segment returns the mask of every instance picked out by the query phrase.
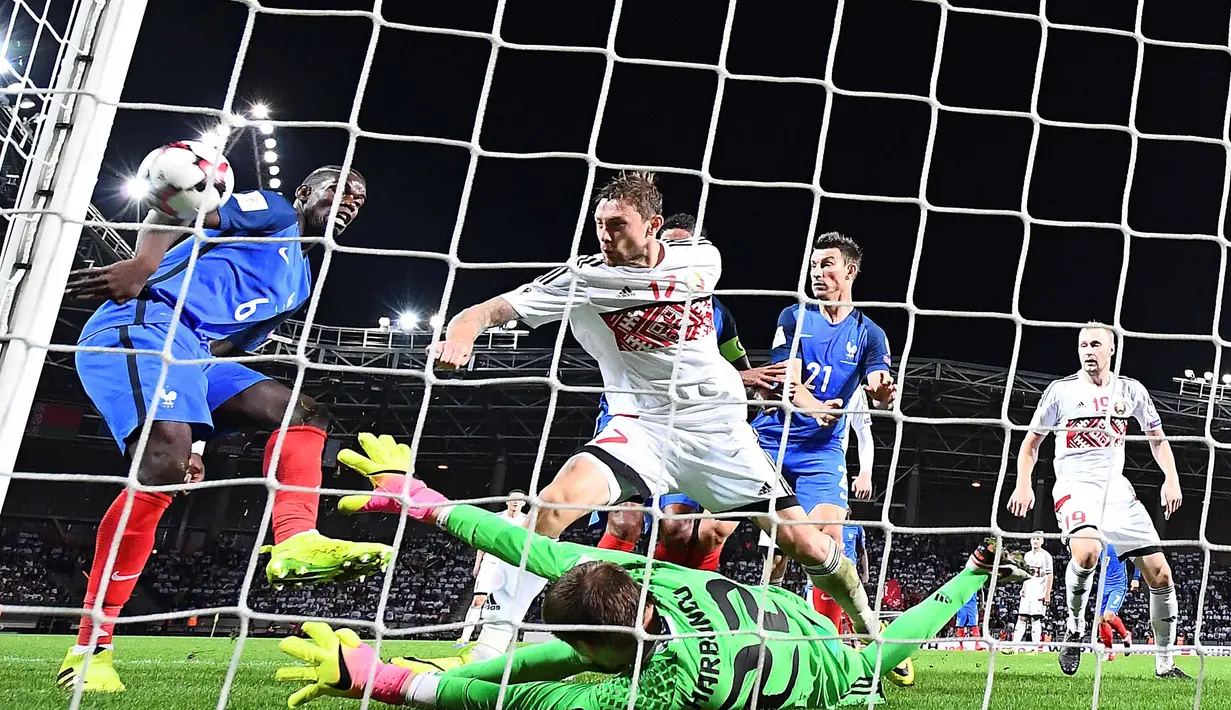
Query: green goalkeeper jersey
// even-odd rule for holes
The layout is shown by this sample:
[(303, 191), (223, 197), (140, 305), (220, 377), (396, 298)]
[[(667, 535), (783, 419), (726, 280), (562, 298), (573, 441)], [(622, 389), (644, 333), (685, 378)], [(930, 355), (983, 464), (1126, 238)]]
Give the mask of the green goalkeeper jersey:
[[(835, 639), (823, 640), (819, 637), (837, 635), (833, 625), (799, 597), (781, 588), (740, 585), (720, 575), (656, 561), (649, 563), (649, 594), (672, 639), (657, 642), (642, 663), (633, 707), (651, 710), (682, 708), (728, 709), (747, 707), (755, 693), (758, 708), (828, 708), (852, 691), (851, 682), (862, 685), (865, 672), (860, 655)], [(524, 710), (621, 710), (628, 709), (633, 680), (631, 671), (589, 685), (554, 681), (585, 669), (585, 662), (561, 641), (518, 650), (502, 707)], [(471, 506), (461, 505), (451, 508), (441, 526), (462, 540), (513, 565), (520, 565), (524, 547), (529, 546), (526, 569), (553, 582), (577, 564), (597, 560), (617, 563), (638, 580), (646, 579), (647, 559), (641, 555), (560, 542), (503, 523), (496, 515)], [(506, 660), (502, 658), (444, 674), (437, 690), (437, 706), (452, 708), (495, 708)], [(759, 628), (764, 630), (764, 661), (760, 661), (762, 649)]]

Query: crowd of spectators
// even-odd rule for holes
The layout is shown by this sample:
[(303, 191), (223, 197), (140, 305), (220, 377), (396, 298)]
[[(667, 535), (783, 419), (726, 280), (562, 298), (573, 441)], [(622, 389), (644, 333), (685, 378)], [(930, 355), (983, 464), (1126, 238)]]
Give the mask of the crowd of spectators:
[[(383, 617), (393, 627), (425, 627), (460, 622), (472, 598), (474, 551), (439, 530), (426, 529), (405, 541), (395, 566)], [(236, 607), (251, 563), (252, 537), (225, 535), (200, 549), (160, 549), (152, 556), (140, 583), (164, 611)], [(87, 567), (89, 552), (58, 541), (51, 523), (0, 526), (0, 603), (70, 607), (80, 603), (79, 592), (71, 592), (63, 582)], [(909, 609), (960, 569), (979, 540), (975, 536), (894, 534), (881, 607), (891, 612)], [(355, 583), (276, 589), (263, 578), (265, 557), (260, 557), (248, 594), (248, 607), (262, 615), (371, 621), (375, 619), (385, 579), (381, 574)], [(1179, 603), (1179, 636), (1192, 642), (1205, 557), (1199, 550), (1169, 549)], [(1231, 580), (1225, 565), (1210, 564), (1204, 613), (1203, 642), (1231, 645)], [(756, 529), (745, 523), (725, 545), (721, 570), (735, 580), (757, 585), (765, 567)], [(1063, 574), (1069, 555), (1054, 540), (1047, 545), (1055, 560), (1055, 584), (1044, 632), (1055, 638), (1063, 633), (1065, 614)], [(990, 613), (990, 628), (999, 635), (1009, 634), (1016, 619), (1019, 585), (997, 586)], [(1150, 631), (1146, 591), (1128, 593), (1121, 615), (1137, 639), (1148, 639)], [(869, 528), (866, 541), (870, 565), (870, 593), (877, 587), (884, 558), (884, 534)], [(575, 526), (562, 539), (588, 545), (596, 544), (602, 530)], [(792, 563), (784, 586), (800, 593), (806, 581), (800, 569)], [(458, 634), (455, 628), (416, 634), (422, 637), (451, 638)], [(537, 603), (531, 610), (529, 620), (538, 621)], [(1024, 550), (1028, 542), (1013, 542)]]

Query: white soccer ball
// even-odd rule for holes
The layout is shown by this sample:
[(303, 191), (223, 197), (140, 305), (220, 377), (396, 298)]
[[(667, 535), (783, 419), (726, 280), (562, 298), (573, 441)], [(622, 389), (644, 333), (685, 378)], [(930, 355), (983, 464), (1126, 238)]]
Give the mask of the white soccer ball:
[(214, 211), (229, 199), (234, 189), (234, 174), (229, 162), (220, 149), (202, 142), (184, 140), (159, 147), (147, 155), (138, 169), (137, 179), (149, 187), (145, 198), (150, 206), (169, 216), (184, 220), (194, 220), (198, 213)]

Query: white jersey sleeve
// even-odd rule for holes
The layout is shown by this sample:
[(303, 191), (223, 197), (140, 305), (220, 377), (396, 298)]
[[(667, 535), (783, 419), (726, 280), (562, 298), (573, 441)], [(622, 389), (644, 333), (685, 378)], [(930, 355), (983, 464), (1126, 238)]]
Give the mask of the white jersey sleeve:
[(1031, 420), (1030, 431), (1045, 436), (1049, 433), (1049, 429), (1058, 426), (1061, 420), (1060, 391), (1059, 381), (1050, 384), (1044, 392)]
[(561, 266), (502, 296), (516, 311), (521, 321), (531, 328), (536, 328), (541, 325), (561, 320), (570, 307), (574, 307), (586, 301), (585, 291), (576, 274), (570, 266)]
[(1137, 380), (1125, 380), (1128, 385), (1128, 392), (1133, 416), (1138, 422), (1143, 431), (1148, 432), (1161, 429), (1161, 420), (1148, 390)]

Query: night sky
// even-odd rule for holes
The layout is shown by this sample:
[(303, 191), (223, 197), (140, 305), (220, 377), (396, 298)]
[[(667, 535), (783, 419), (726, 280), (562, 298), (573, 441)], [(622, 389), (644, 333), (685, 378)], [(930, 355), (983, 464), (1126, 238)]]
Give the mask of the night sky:
[[(1026, 232), (1022, 217), (927, 212), (921, 254), (916, 249), (922, 209), (874, 197), (918, 197), (933, 111), (925, 101), (828, 94), (820, 85), (727, 80), (721, 106), (714, 106), (719, 75), (713, 70), (616, 64), (605, 105), (598, 104), (606, 63), (603, 55), (502, 48), (479, 140), (486, 151), (586, 151), (597, 111), (603, 114), (596, 155), (609, 163), (701, 169), (713, 111), (720, 111), (709, 171), (718, 179), (811, 182), (826, 102), (833, 102), (820, 179), (822, 189), (869, 199), (822, 198), (818, 229), (845, 231), (865, 245), (866, 257), (855, 299), (905, 303), (914, 263), (918, 266), (913, 302), (918, 308), (1010, 313)], [(1037, 109), (1045, 120), (1100, 124), (1099, 128), (1043, 126), (1025, 201), (1027, 162), (1034, 124), (1030, 119), (939, 110), (925, 198), (937, 207), (1028, 210), (1033, 219), (1119, 223), (1133, 142), (1128, 132), (1139, 43), (1130, 37), (1049, 28)], [(1113, 320), (1124, 257), (1129, 254), (1120, 324), (1135, 331), (1211, 335), (1224, 246), (1212, 241), (1125, 237), (1119, 229), (1034, 225), (1030, 226), (1019, 312), (1030, 320)], [(258, 14), (239, 82), (236, 109), (267, 101), (278, 121), (348, 120), (374, 25), (365, 17), (288, 17)], [(492, 44), (484, 39), (383, 28), (357, 121), (364, 131), (469, 140)], [(465, 262), (566, 260), (583, 204), (587, 166), (581, 159), (481, 158), (458, 251)], [(343, 240), (344, 245), (446, 251), (456, 223), (470, 154), (465, 148), (363, 137), (353, 163), (369, 180), (369, 202)], [(248, 12), (246, 5), (219, 0), (164, 0), (150, 3), (123, 99), (221, 108)], [(726, 258), (720, 289), (795, 289), (806, 248), (814, 194), (806, 189), (710, 186), (705, 224)], [(936, 4), (903, 0), (858, 0), (845, 3), (833, 79), (840, 90), (928, 95), (942, 10)], [(945, 106), (1029, 112), (1041, 37), (1040, 22), (950, 12), (935, 92)], [(1127, 207), (1127, 224), (1136, 231), (1216, 235), (1222, 214), (1226, 144), (1140, 139)], [(1146, 45), (1136, 107), (1136, 128), (1146, 134), (1191, 135), (1224, 141), (1231, 56), (1223, 52)], [(820, 79), (825, 75), (835, 2), (796, 4), (743, 0), (735, 12), (726, 67), (734, 74)], [(447, 269), (442, 260), (339, 254), (330, 269), (317, 320), (330, 325), (368, 326), (407, 307), (430, 313), (440, 305)], [(621, 56), (717, 64), (729, 4), (720, 1), (626, 0), (614, 44)], [(508, 0), (499, 34), (507, 43), (603, 47), (612, 23), (613, 0), (555, 3)], [(181, 114), (121, 109), (95, 199), (109, 214), (133, 216), (116, 196), (122, 177), (156, 144), (197, 134), (206, 119)], [(1014, 323), (1003, 319), (918, 316), (912, 355), (1008, 366), (1014, 346)], [(1143, 11), (1143, 35), (1155, 39), (1227, 45), (1229, 6), (1225, 1), (1150, 0)], [(1212, 343), (1129, 339), (1123, 370), (1158, 389), (1187, 367), (1201, 372), (1214, 366)], [(348, 137), (342, 129), (278, 128), (285, 192), (315, 166), (342, 161)], [(492, 0), (447, 3), (384, 2), (383, 16), (390, 21), (490, 33), (497, 6)], [(1022, 339), (1020, 368), (1058, 374), (1076, 370), (1074, 331), (1027, 326)], [(766, 348), (786, 297), (727, 296), (748, 348)], [(1134, 3), (1058, 2), (1047, 7), (1050, 22), (1132, 30)], [(523, 269), (460, 272), (448, 315), (537, 275)], [(697, 210), (703, 184), (695, 175), (661, 175), (667, 213)], [(866, 309), (888, 332), (894, 353), (901, 354), (910, 317), (902, 307)], [(266, 7), (372, 10), (372, 2), (282, 0)], [(244, 189), (257, 186), (246, 140), (230, 153)], [(1037, 1), (955, 2), (1037, 14)], [(580, 251), (598, 251), (587, 216)], [(1231, 336), (1231, 316), (1223, 311), (1219, 335)]]

